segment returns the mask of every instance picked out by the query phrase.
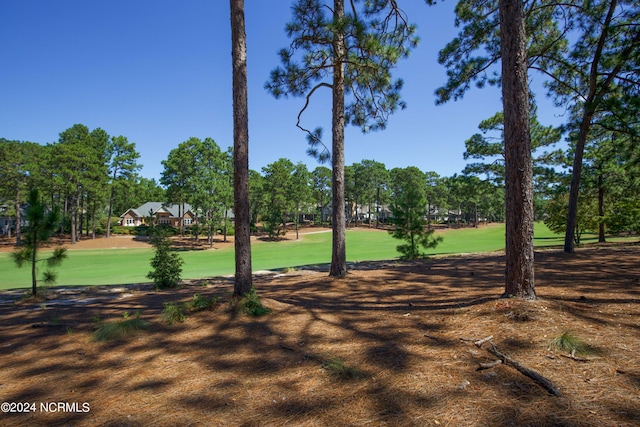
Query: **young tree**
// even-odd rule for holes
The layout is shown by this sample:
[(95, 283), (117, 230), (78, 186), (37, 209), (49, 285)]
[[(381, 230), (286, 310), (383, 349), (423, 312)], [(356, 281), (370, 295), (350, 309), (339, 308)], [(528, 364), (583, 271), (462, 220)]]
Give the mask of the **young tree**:
[[(39, 191), (34, 189), (29, 192), (27, 201), (29, 206), (26, 211), (26, 219), (28, 223), (25, 239), (25, 247), (12, 253), (13, 258), (17, 266), (20, 268), (26, 263), (31, 264), (32, 288), (32, 295), (37, 296), (37, 263), (42, 262), (46, 263), (48, 267), (56, 267), (67, 257), (66, 248), (60, 247), (56, 248), (51, 256), (45, 259), (38, 259), (37, 255), (40, 246), (48, 241), (50, 237), (54, 232), (60, 220), (60, 213), (57, 208), (47, 209), (46, 205), (41, 201)], [(46, 270), (43, 275), (43, 281), (48, 284), (56, 283), (56, 274), (51, 270)]]
[(391, 170), (390, 175), (391, 209), (395, 228), (389, 231), (394, 238), (403, 240), (407, 243), (399, 245), (397, 249), (405, 259), (416, 259), (424, 256), (420, 248), (428, 249), (436, 247), (438, 243), (442, 241), (442, 237), (432, 238), (434, 230), (427, 228), (426, 214), (425, 175), (415, 167), (409, 167), (404, 169), (396, 168)]
[(155, 253), (154, 257), (151, 261), (151, 267), (154, 269), (148, 273), (147, 277), (153, 280), (157, 289), (173, 288), (177, 286), (181, 280), (182, 266), (184, 262), (180, 256), (170, 248), (173, 244), (163, 228), (151, 228), (151, 232), (150, 240), (155, 249)]
[(234, 127), (234, 201), (235, 223), (235, 273), (234, 296), (240, 297), (250, 292), (252, 288), (252, 278), (250, 232), (249, 177), (248, 146), (249, 141), (248, 128), (248, 110), (246, 40), (244, 12), (244, 0), (230, 0), (230, 5), (232, 44), (233, 106), (234, 115), (233, 119)]
[[(391, 78), (391, 71), (399, 59), (406, 56), (417, 41), (414, 35), (414, 27), (408, 24), (405, 15), (398, 7), (396, 1), (350, 1), (350, 10), (346, 13), (344, 0), (334, 0), (332, 8), (327, 2), (316, 0), (297, 0), (293, 7), (293, 20), (285, 28), (292, 41), (289, 48), (280, 51), (281, 66), (272, 71), (271, 78), (264, 87), (277, 98), (289, 95), (305, 97), (305, 105), (298, 115), (297, 126), (308, 134), (309, 154), (323, 160), (332, 159), (332, 219), (333, 237), (330, 276), (343, 277), (347, 274), (345, 235), (344, 161), (344, 128), (346, 123), (358, 126), (365, 132), (384, 128), (389, 115), (399, 107), (404, 108), (399, 92), (403, 82)], [(332, 90), (332, 136), (331, 151), (323, 144), (321, 128), (310, 132), (301, 125), (301, 117), (315, 92), (323, 87)], [(344, 103), (348, 94), (350, 103)]]

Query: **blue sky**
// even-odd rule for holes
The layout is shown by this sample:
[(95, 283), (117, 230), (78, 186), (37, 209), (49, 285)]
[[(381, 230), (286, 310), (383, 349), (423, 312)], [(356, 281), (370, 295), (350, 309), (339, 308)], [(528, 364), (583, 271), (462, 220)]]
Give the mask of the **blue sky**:
[[(60, 132), (77, 123), (127, 137), (141, 153), (142, 176), (159, 179), (162, 168), (161, 162), (173, 148), (190, 137), (212, 137), (223, 149), (233, 144), (229, 5), (227, 0), (100, 0), (0, 0), (0, 137), (41, 143), (56, 142)], [(500, 92), (496, 88), (472, 89), (461, 101), (435, 106), (434, 90), (446, 81), (446, 71), (437, 61), (437, 53), (455, 36), (453, 0), (428, 8), (422, 0), (405, 0), (402, 4), (411, 21), (417, 24), (421, 43), (394, 73), (405, 82), (402, 94), (409, 107), (392, 115), (386, 130), (364, 135), (357, 128), (349, 127), (346, 133), (346, 165), (369, 158), (384, 163), (387, 168), (413, 166), (445, 176), (460, 173), (464, 166), (464, 141), (477, 131), (478, 123), (501, 109)], [(290, 0), (245, 0), (248, 53), (250, 168), (257, 170), (282, 157), (304, 162), (313, 170), (318, 163), (307, 156), (305, 135), (295, 127), (297, 115), (305, 100), (298, 98), (276, 100), (263, 89), (271, 70), (280, 64), (276, 52), (289, 43), (283, 29), (291, 17)], [(325, 127), (325, 138), (330, 138), (330, 94), (328, 90), (314, 98), (301, 123), (308, 128)], [(540, 99), (539, 114), (542, 124), (554, 124), (561, 120), (549, 102)]]

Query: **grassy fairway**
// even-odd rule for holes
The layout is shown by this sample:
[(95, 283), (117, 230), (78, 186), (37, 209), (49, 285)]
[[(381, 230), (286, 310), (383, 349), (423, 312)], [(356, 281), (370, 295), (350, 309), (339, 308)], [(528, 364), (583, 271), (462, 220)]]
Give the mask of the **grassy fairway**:
[[(149, 282), (146, 276), (150, 268), (149, 262), (153, 255), (152, 249), (110, 249), (106, 250), (71, 250), (59, 270), (58, 285), (95, 285)], [(260, 242), (252, 244), (253, 271), (329, 263), (331, 255), (331, 232), (303, 235), (300, 241)], [(504, 249), (504, 224), (497, 224), (477, 229), (470, 228), (445, 230), (439, 233), (445, 239), (438, 247), (429, 251), (429, 255), (486, 252)], [(362, 229), (350, 229), (347, 233), (347, 257), (349, 261), (381, 260), (398, 258), (398, 254), (395, 248), (400, 243), (385, 232)], [(217, 250), (180, 252), (184, 260), (183, 278), (191, 279), (234, 274), (234, 256), (233, 245), (227, 245)], [(0, 289), (28, 287), (30, 283), (30, 272), (28, 268), (19, 269), (14, 266), (9, 253), (0, 253)], [(540, 222), (536, 227), (535, 243), (537, 247), (557, 245), (562, 245), (564, 237), (552, 233)], [(593, 236), (586, 236), (584, 241), (590, 241)]]

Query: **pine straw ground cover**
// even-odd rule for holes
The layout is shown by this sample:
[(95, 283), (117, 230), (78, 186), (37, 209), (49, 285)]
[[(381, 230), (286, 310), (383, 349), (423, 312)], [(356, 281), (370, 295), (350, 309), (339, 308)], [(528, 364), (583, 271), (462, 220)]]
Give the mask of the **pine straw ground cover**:
[[(0, 295), (0, 402), (37, 403), (35, 413), (0, 413), (0, 425), (159, 426), (187, 425), (240, 426), (345, 426), (349, 425), (454, 426), (625, 426), (640, 425), (640, 246), (590, 248), (569, 256), (556, 250), (536, 253), (536, 275), (539, 300), (531, 302), (497, 298), (503, 288), (504, 258), (498, 254), (435, 259), (414, 263), (362, 263), (354, 266), (346, 279), (335, 280), (318, 271), (293, 271), (285, 274), (256, 277), (255, 284), (264, 302), (274, 313), (256, 319), (230, 312), (228, 304), (231, 282), (222, 278), (189, 284), (177, 290), (156, 292), (146, 287), (51, 290), (47, 302), (6, 302), (16, 296), (6, 291)], [(149, 321), (149, 328), (122, 340), (98, 342), (91, 339), (97, 320), (122, 319), (125, 312)], [(221, 300), (212, 310), (188, 314), (185, 322), (167, 326), (162, 317), (163, 302), (188, 302), (195, 293)], [(557, 398), (518, 371), (504, 364), (480, 371), (476, 368), (497, 358), (487, 351), (491, 343), (521, 364), (548, 378), (563, 395)], [(593, 354), (571, 358), (567, 351), (550, 349), (549, 343), (567, 331), (584, 341)], [(74, 411), (42, 412), (40, 402), (78, 403)], [(493, 340), (476, 347), (472, 341), (492, 335)]]

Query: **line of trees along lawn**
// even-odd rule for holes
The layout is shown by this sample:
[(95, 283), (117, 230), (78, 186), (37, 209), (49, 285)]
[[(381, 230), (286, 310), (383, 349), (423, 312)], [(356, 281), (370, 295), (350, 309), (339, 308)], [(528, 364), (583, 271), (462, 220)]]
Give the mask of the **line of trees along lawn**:
[[(50, 207), (58, 207), (63, 214), (57, 232), (70, 234), (72, 244), (78, 241), (82, 234), (95, 237), (96, 233), (108, 232), (112, 224), (111, 217), (114, 213), (118, 216), (127, 209), (151, 200), (164, 199), (164, 191), (156, 181), (138, 175), (141, 165), (137, 162), (140, 157), (133, 144), (123, 136), (110, 136), (101, 128), (92, 130), (81, 124), (76, 124), (60, 133), (58, 142), (45, 144), (20, 141), (12, 141), (0, 138), (0, 179), (3, 184), (0, 190), (0, 204), (3, 208), (2, 217), (15, 217), (15, 224), (21, 224), (21, 207), (26, 201), (30, 189), (38, 189)], [(3, 224), (5, 234), (15, 233), (16, 244), (21, 244), (21, 227), (8, 227)]]
[[(0, 174), (6, 185), (2, 189), (3, 216), (19, 216), (14, 202), (25, 203), (29, 188), (38, 188), (50, 205), (59, 206), (66, 216), (61, 230), (70, 234), (71, 223), (76, 225), (76, 236), (105, 232), (110, 210), (116, 217), (127, 209), (153, 200), (179, 204), (188, 203), (199, 213), (198, 226), (192, 228), (193, 234), (205, 236), (211, 241), (217, 231), (234, 231), (227, 216), (233, 207), (233, 151), (221, 149), (212, 138), (191, 138), (177, 145), (163, 162), (164, 167), (160, 183), (139, 176), (136, 172), (140, 167), (134, 145), (121, 136), (108, 138), (100, 132), (94, 132), (109, 143), (101, 157), (89, 146), (85, 153), (64, 158), (71, 135), (89, 135), (87, 139), (75, 138), (75, 148), (84, 141), (89, 141), (92, 133), (83, 125), (75, 125), (61, 134), (61, 142), (46, 145), (24, 142), (0, 140), (2, 159)], [(486, 222), (501, 222), (505, 220), (503, 132), (499, 114), (479, 125), (481, 132), (469, 138), (464, 156), (482, 160), (471, 164), (459, 174), (441, 176), (435, 171), (421, 172), (421, 190), (425, 195), (427, 225), (439, 223), (451, 226), (473, 226)], [(606, 234), (640, 230), (640, 217), (638, 197), (638, 164), (629, 156), (635, 153), (626, 148), (631, 142), (626, 138), (604, 132), (587, 144), (583, 171), (582, 196), (576, 231), (576, 242), (584, 232), (601, 232), (602, 240)], [(290, 222), (296, 230), (301, 219), (329, 225), (331, 221), (332, 182), (330, 168), (320, 165), (310, 171), (305, 164), (281, 158), (256, 171), (250, 171), (250, 212), (253, 231), (258, 223), (274, 238), (283, 233)], [(380, 161), (367, 159), (345, 166), (345, 221), (351, 226), (378, 227), (387, 220), (394, 204), (393, 177), (401, 177), (400, 168), (389, 169)], [(567, 152), (535, 150), (533, 155), (535, 219), (545, 221), (555, 232), (561, 232), (565, 226), (571, 175), (561, 170), (571, 162), (571, 147)], [(558, 129), (543, 128), (532, 118), (532, 145), (537, 148), (539, 141), (558, 140)], [(545, 150), (553, 143), (544, 143)]]

